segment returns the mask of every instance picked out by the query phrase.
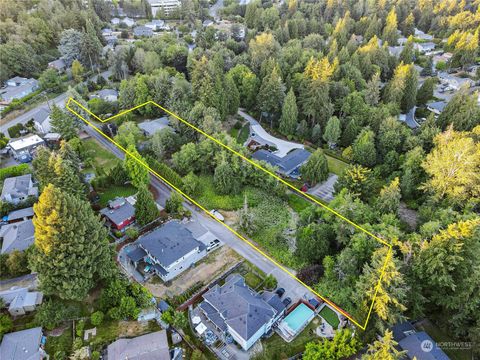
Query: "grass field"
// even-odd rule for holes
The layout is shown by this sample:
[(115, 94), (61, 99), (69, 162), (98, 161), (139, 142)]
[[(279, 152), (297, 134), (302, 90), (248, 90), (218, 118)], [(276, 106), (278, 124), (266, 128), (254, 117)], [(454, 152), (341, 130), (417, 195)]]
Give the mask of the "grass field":
[(288, 196), (288, 203), (289, 205), (295, 212), (300, 213), (305, 209), (312, 205), (310, 202), (294, 193), (289, 193)]
[(325, 154), (327, 159), (329, 170), (330, 172), (335, 174), (339, 176), (342, 175), (342, 174), (345, 169), (349, 164), (345, 162), (330, 156), (327, 154)]
[(327, 306), (324, 306), (320, 312), (319, 315), (323, 318), (335, 329), (337, 329), (339, 324), (339, 319), (336, 313), (331, 309)]
[[(115, 166), (120, 160), (108, 150), (101, 146), (96, 140), (92, 139), (84, 140), (83, 144), (85, 152), (91, 158), (91, 163), (94, 167), (101, 168), (106, 171)], [(83, 170), (87, 173), (87, 170), (93, 170), (92, 168), (88, 168)]]
[(99, 201), (99, 205), (103, 207), (107, 206), (108, 201), (113, 199), (116, 197), (127, 197), (133, 195), (137, 192), (136, 188), (130, 185), (121, 186), (117, 186), (111, 185), (107, 189), (98, 192), (99, 197), (100, 197)]

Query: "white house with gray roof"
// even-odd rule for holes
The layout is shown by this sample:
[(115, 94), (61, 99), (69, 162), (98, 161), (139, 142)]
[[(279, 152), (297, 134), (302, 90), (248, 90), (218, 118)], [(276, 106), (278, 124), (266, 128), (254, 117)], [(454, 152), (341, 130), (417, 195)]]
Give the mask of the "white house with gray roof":
[(33, 185), (32, 176), (31, 174), (27, 174), (19, 176), (7, 178), (4, 181), (2, 192), (0, 198), (0, 200), (15, 204), (17, 204), (25, 200), (30, 196), (38, 197), (38, 188)]
[(41, 326), (29, 329), (5, 334), (0, 345), (0, 359), (5, 360), (40, 360), (48, 357), (42, 345), (42, 339), (43, 335)]
[(90, 96), (91, 100), (93, 98), (99, 98), (105, 101), (112, 102), (114, 102), (118, 100), (118, 91), (114, 89), (103, 89)]
[(44, 134), (48, 133), (51, 131), (51, 127), (50, 120), (51, 122), (50, 113), (49, 109), (41, 108), (39, 110), (34, 113), (31, 119), (33, 120), (35, 128), (36, 128), (39, 133)]
[(9, 313), (13, 316), (23, 315), (27, 313), (35, 310), (37, 306), (41, 304), (43, 300), (43, 293), (34, 291), (30, 292), (27, 288), (12, 287), (11, 289), (0, 292), (0, 297), (3, 301), (4, 305), (8, 308)]
[(251, 290), (246, 284), (244, 278), (238, 274), (231, 274), (226, 280), (223, 286), (216, 285), (203, 295), (204, 301), (198, 306), (211, 323), (220, 331), (225, 334), (230, 334), (237, 343), (245, 350), (250, 349), (262, 336), (270, 331), (272, 327), (284, 314), (285, 306), (276, 293), (266, 292), (260, 295)]
[(11, 141), (8, 143), (8, 147), (9, 147), (15, 159), (19, 158), (25, 154), (29, 154), (35, 149), (39, 146), (45, 145), (45, 141), (37, 135), (33, 134), (32, 135), (26, 136), (17, 140)]
[(16, 250), (23, 251), (29, 248), (34, 242), (34, 228), (33, 223), (31, 219), (27, 220), (3, 225), (0, 229), (1, 254), (7, 254), (12, 252)]
[(166, 282), (171, 280), (189, 268), (204, 257), (206, 256), (206, 245), (197, 238), (194, 235), (186, 226), (178, 221), (171, 221), (142, 236), (135, 241), (136, 248), (127, 255), (131, 262), (137, 267), (142, 261), (152, 268), (153, 272)]

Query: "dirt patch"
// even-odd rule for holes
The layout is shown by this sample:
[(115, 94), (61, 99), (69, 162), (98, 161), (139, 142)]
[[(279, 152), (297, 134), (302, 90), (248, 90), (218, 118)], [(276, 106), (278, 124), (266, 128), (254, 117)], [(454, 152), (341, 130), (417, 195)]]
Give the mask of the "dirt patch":
[(398, 210), (399, 216), (402, 220), (406, 222), (412, 230), (416, 229), (418, 222), (418, 215), (416, 211), (409, 208), (407, 206), (405, 203), (401, 202)]
[(158, 283), (156, 280), (149, 280), (145, 285), (155, 297), (169, 297), (178, 296), (196, 284), (201, 283), (206, 284), (220, 274), (241, 260), (240, 256), (230, 248), (225, 245), (211, 253), (193, 268), (185, 272), (175, 279), (170, 286), (166, 286), (163, 282)]
[(140, 335), (149, 331), (149, 326), (148, 322), (128, 321), (120, 321), (118, 325), (119, 337), (131, 337)]

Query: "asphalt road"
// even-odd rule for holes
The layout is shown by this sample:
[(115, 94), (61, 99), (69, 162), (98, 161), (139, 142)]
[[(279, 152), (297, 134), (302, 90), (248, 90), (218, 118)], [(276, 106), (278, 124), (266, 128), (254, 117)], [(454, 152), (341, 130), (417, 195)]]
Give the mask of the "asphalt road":
[[(7, 130), (10, 127), (19, 124), (26, 124), (33, 116), (38, 111), (43, 108), (48, 110), (51, 106), (55, 105), (61, 108), (65, 107), (65, 101), (68, 95), (67, 92), (65, 92), (53, 99), (44, 102), (40, 104), (36, 107), (9, 121), (8, 122), (2, 121), (0, 131), (4, 133), (8, 138), (9, 136)], [(101, 73), (100, 75), (107, 79), (111, 75), (111, 71), (108, 70)], [(88, 79), (95, 81), (99, 75), (95, 75), (91, 77)]]
[[(243, 257), (259, 268), (267, 274), (271, 274), (277, 278), (279, 287), (285, 288), (286, 292), (285, 296), (290, 296), (294, 302), (297, 298), (312, 297), (311, 292), (300, 283), (284, 271), (277, 265), (266, 258), (246, 242), (239, 238), (222, 224), (212, 218), (199, 208), (185, 201), (184, 206), (191, 211), (193, 219), (194, 219), (211, 232), (219, 239)], [(112, 143), (96, 131), (89, 126), (85, 126), (85, 131), (92, 137), (99, 141), (101, 145), (110, 151), (120, 159), (124, 158), (124, 153)], [(152, 175), (151, 178), (151, 184), (158, 194), (156, 201), (164, 207), (165, 201), (170, 195), (173, 190), (159, 179)]]

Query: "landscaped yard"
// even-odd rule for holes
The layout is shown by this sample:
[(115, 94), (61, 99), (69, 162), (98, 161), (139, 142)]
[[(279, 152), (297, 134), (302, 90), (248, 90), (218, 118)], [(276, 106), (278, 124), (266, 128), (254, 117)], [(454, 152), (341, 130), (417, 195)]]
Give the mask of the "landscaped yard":
[(290, 344), (286, 342), (276, 333), (266, 340), (262, 340), (263, 352), (254, 357), (255, 360), (266, 359), (286, 359), (303, 352), (307, 343), (319, 338), (315, 333), (315, 328), (319, 326), (319, 318), (315, 318)]
[(46, 352), (52, 357), (56, 359), (56, 354), (61, 353), (67, 355), (71, 353), (73, 343), (72, 330), (71, 326), (68, 326), (61, 335), (57, 336), (48, 336), (45, 347)]
[(127, 197), (133, 195), (137, 192), (137, 189), (131, 185), (119, 186), (112, 185), (106, 189), (97, 192), (100, 198), (99, 201), (99, 205), (103, 207), (107, 206), (108, 202), (116, 197)]
[(324, 306), (320, 312), (319, 315), (329, 324), (335, 329), (337, 329), (340, 321), (336, 313), (331, 309), (328, 306)]
[(331, 156), (327, 154), (325, 154), (327, 159), (328, 167), (330, 172), (335, 174), (339, 176), (342, 175), (342, 174), (345, 169), (349, 164), (345, 162)]

